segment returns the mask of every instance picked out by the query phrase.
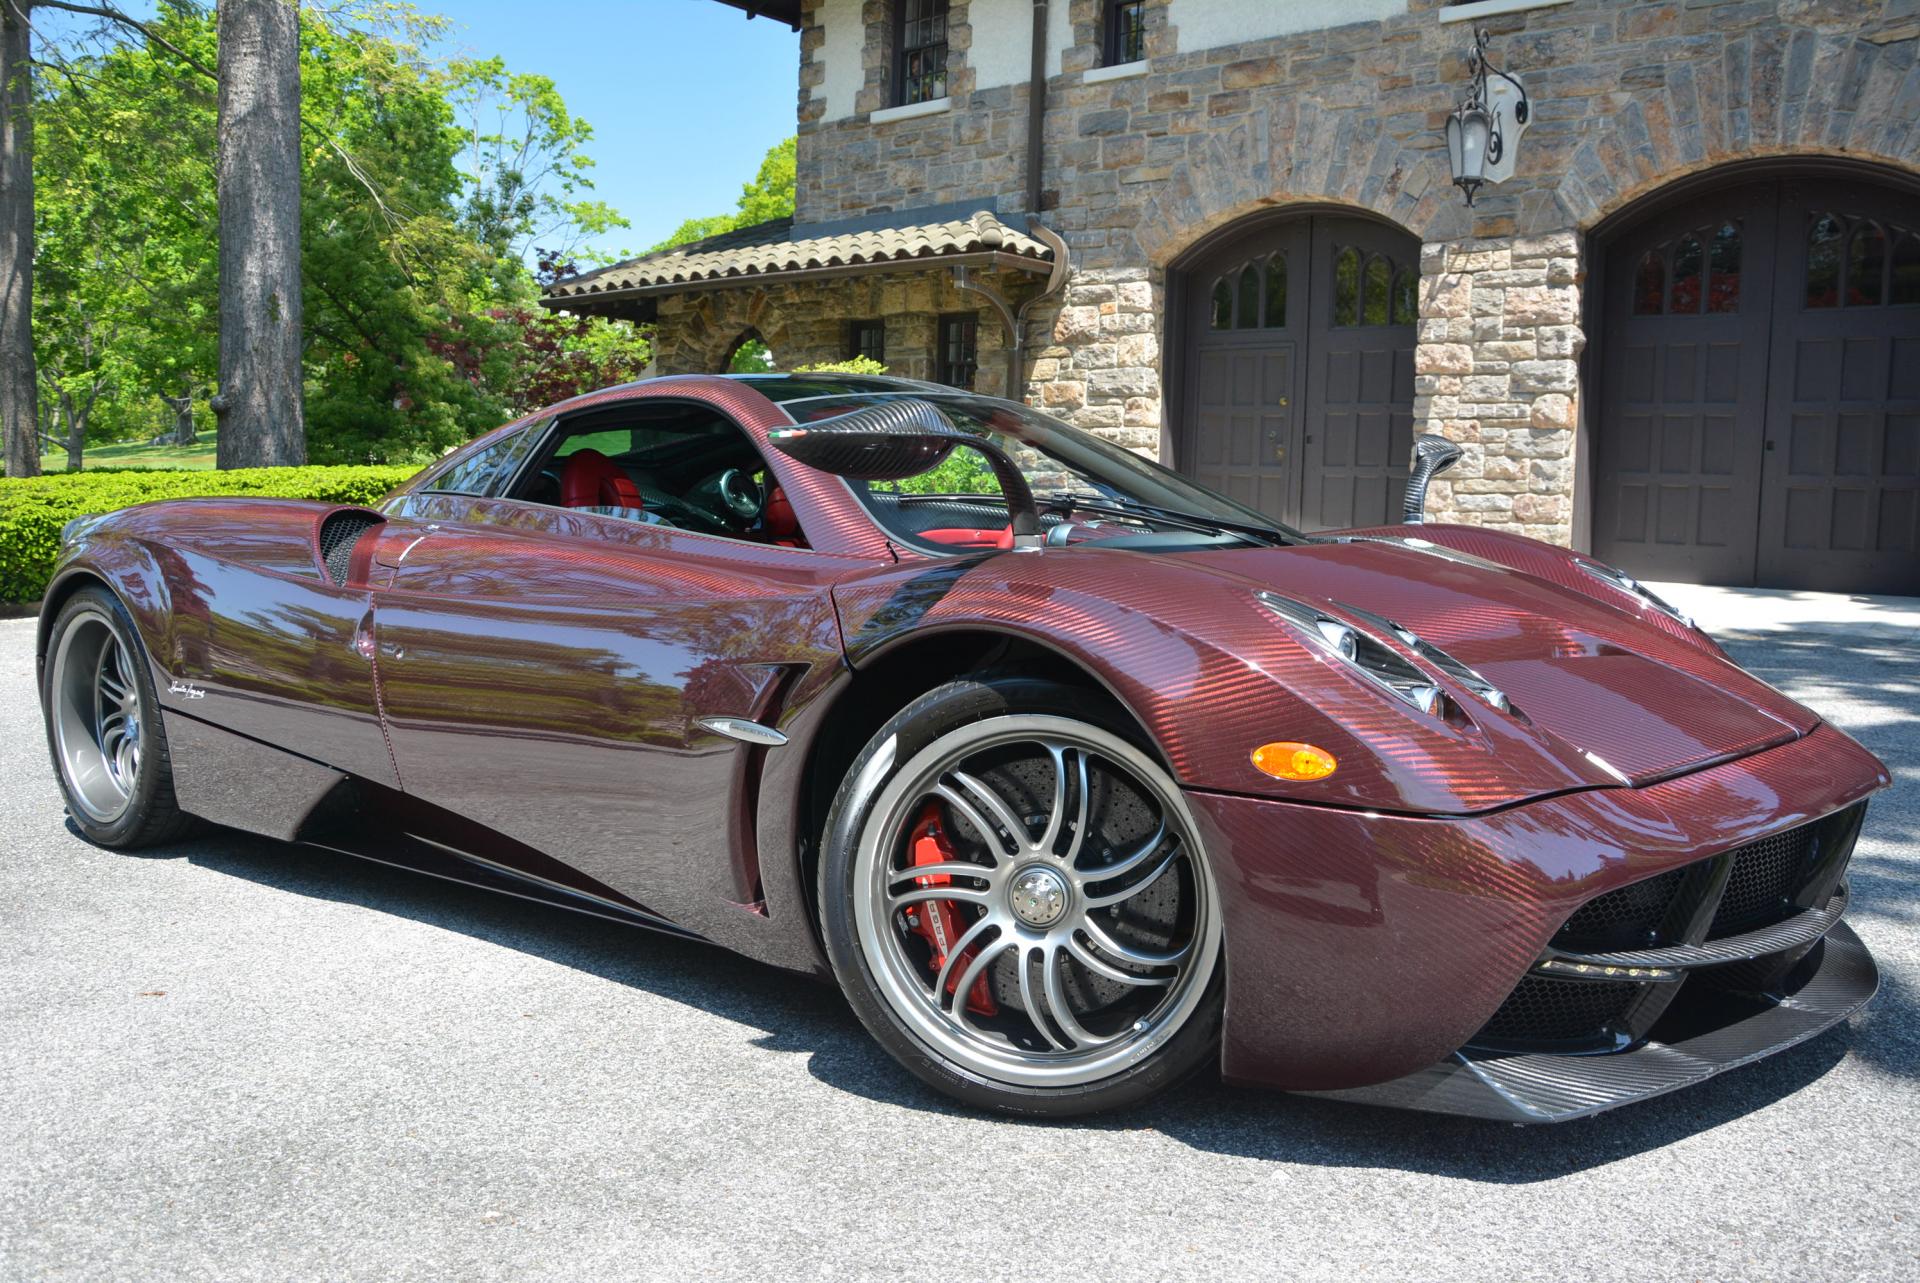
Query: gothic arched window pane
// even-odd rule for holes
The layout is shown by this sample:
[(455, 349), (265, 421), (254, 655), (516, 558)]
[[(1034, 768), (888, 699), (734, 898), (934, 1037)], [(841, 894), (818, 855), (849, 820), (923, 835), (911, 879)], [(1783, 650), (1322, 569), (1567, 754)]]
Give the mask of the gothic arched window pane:
[(1367, 262), (1364, 285), (1362, 313), (1364, 325), (1383, 325), (1389, 322), (1392, 267), (1384, 257), (1375, 256)]
[(1842, 228), (1839, 220), (1830, 214), (1823, 214), (1814, 219), (1809, 232), (1806, 276), (1805, 305), (1810, 308), (1833, 307), (1839, 305), (1840, 247)]
[(1908, 230), (1899, 239), (1894, 249), (1888, 302), (1896, 305), (1920, 303), (1920, 233)]
[(1238, 287), (1238, 301), (1235, 326), (1241, 329), (1257, 328), (1260, 324), (1259, 275), (1254, 266), (1250, 264), (1241, 271)]
[(1416, 272), (1410, 267), (1401, 270), (1394, 280), (1391, 321), (1395, 324), (1414, 324), (1418, 318), (1418, 293)]
[(1700, 312), (1702, 288), (1703, 248), (1699, 239), (1690, 234), (1681, 239), (1675, 249), (1673, 260), (1673, 278), (1669, 309), (1671, 314), (1691, 314)]
[(1714, 235), (1710, 247), (1710, 275), (1706, 311), (1719, 313), (1736, 312), (1739, 308), (1742, 243), (1740, 229), (1731, 223), (1723, 225)]
[(1210, 325), (1212, 329), (1221, 330), (1231, 328), (1233, 303), (1232, 294), (1226, 279), (1216, 280), (1211, 297), (1211, 314)]
[(1333, 323), (1337, 326), (1350, 326), (1358, 323), (1360, 282), (1360, 255), (1358, 249), (1348, 248), (1336, 254), (1334, 265), (1334, 306)]
[(1284, 254), (1275, 253), (1266, 263), (1266, 287), (1264, 317), (1264, 326), (1271, 328), (1281, 328), (1286, 325), (1287, 301), (1287, 264)]
[(1665, 269), (1662, 257), (1657, 250), (1648, 250), (1642, 257), (1636, 270), (1632, 310), (1634, 315), (1659, 315), (1664, 311), (1665, 289)]
[(1854, 229), (1849, 248), (1847, 304), (1852, 305), (1878, 305), (1883, 299), (1882, 289), (1887, 247), (1885, 234), (1877, 224), (1863, 221)]

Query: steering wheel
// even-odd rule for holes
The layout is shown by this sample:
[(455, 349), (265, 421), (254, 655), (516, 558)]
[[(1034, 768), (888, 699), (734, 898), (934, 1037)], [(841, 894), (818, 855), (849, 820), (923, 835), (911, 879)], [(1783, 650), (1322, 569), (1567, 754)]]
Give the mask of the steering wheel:
[(1076, 528), (1075, 523), (1062, 521), (1047, 530), (1044, 541), (1044, 546), (1051, 547), (1063, 547), (1068, 545)]
[(736, 468), (729, 468), (720, 475), (717, 482), (718, 493), (730, 514), (742, 522), (750, 522), (759, 517), (764, 507), (765, 499), (760, 487), (748, 473)]

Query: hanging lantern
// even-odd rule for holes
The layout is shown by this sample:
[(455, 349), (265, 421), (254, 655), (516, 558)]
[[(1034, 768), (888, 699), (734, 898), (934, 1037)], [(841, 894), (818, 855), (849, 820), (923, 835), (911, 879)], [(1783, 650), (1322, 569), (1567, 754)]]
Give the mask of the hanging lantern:
[[(1485, 51), (1491, 34), (1483, 28), (1476, 33), (1476, 46), (1467, 56), (1472, 79), (1468, 96), (1445, 120), (1445, 135), (1453, 182), (1462, 189), (1469, 207), (1482, 184), (1502, 181), (1513, 173), (1513, 148), (1530, 119), (1530, 102), (1520, 80), (1491, 64)], [(1489, 74), (1500, 79), (1489, 89)], [(1511, 126), (1503, 118), (1510, 112)]]

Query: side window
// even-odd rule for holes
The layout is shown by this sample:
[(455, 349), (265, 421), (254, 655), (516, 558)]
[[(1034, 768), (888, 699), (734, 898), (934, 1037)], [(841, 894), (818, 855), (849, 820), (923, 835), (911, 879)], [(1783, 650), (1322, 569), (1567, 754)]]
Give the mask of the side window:
[(546, 423), (528, 425), (485, 448), (460, 459), (422, 485), (422, 492), (458, 494), (487, 497), (501, 494), (543, 433)]

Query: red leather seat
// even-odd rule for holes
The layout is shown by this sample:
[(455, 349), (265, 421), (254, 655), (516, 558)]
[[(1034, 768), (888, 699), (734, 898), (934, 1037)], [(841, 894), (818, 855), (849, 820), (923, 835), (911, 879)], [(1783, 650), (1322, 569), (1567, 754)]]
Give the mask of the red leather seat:
[(781, 487), (776, 484), (769, 493), (763, 509), (763, 536), (767, 542), (781, 546), (797, 547), (801, 545), (798, 520), (790, 501)]
[(587, 447), (567, 457), (561, 473), (562, 505), (572, 508), (582, 508), (607, 506), (643, 509), (644, 503), (637, 486), (623, 470), (600, 451)]

